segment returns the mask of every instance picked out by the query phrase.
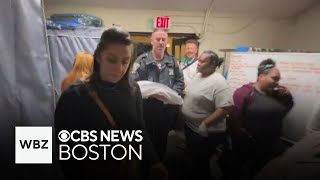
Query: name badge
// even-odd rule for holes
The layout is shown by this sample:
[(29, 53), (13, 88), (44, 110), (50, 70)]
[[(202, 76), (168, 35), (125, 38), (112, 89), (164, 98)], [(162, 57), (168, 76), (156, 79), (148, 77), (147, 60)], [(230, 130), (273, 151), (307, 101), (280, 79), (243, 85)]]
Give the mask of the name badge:
[(133, 65), (133, 67), (131, 72), (132, 74), (136, 74), (138, 69), (140, 66), (139, 64), (135, 62)]
[(174, 75), (174, 70), (171, 68), (169, 68), (169, 75)]

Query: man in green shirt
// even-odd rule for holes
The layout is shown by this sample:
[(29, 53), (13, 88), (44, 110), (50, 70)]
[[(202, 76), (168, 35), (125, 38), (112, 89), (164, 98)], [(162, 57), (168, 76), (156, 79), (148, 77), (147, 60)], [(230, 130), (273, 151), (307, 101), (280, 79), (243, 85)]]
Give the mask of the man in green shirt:
[(183, 69), (187, 66), (191, 64), (197, 60), (199, 44), (197, 40), (189, 39), (191, 40), (187, 40), (185, 44), (185, 56), (183, 60), (182, 60), (180, 64), (180, 68)]

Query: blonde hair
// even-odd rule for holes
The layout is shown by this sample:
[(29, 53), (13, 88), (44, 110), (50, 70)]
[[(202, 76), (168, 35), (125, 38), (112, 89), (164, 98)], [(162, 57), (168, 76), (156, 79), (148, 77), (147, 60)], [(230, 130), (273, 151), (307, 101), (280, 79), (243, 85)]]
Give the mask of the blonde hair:
[(93, 55), (90, 54), (85, 52), (79, 52), (76, 56), (74, 60), (73, 66), (70, 72), (69, 73), (62, 82), (61, 87), (61, 91), (63, 91), (67, 89), (67, 88), (78, 80), (82, 80), (85, 79), (92, 73), (93, 69)]

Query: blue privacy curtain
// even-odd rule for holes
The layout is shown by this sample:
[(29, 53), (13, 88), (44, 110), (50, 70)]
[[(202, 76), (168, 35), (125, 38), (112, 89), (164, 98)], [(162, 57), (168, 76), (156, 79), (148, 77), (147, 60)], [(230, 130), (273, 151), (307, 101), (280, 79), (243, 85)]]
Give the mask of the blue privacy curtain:
[(104, 29), (94, 29), (87, 28), (70, 31), (47, 30), (46, 26), (42, 0), (2, 0), (0, 3), (0, 80), (1, 87), (0, 92), (0, 164), (2, 175), (8, 174), (9, 179), (52, 179), (57, 180), (62, 179), (55, 152), (53, 154), (53, 164), (49, 165), (33, 165), (15, 164), (15, 126), (53, 126), (54, 122), (54, 110), (60, 94), (60, 83), (72, 66), (74, 57), (77, 52), (82, 51), (93, 52)]
[(76, 54), (81, 51), (85, 51), (93, 55), (95, 49), (97, 45), (101, 35), (105, 29), (101, 28), (93, 28), (87, 27), (89, 28), (80, 28), (73, 30), (54, 30), (48, 29), (47, 33), (51, 60), (56, 93), (57, 99), (61, 92), (61, 83), (71, 69)]
[(45, 179), (60, 179), (58, 168), (54, 165), (15, 165), (14, 160), (15, 159), (14, 130), (14, 126), (52, 126), (54, 110), (56, 101), (55, 97), (53, 77), (45, 26), (45, 18), (43, 8), (43, 2), (40, 0), (2, 0), (0, 3), (0, 79), (1, 86), (0, 91), (0, 145), (1, 148), (0, 157), (2, 180), (7, 173), (9, 179)]

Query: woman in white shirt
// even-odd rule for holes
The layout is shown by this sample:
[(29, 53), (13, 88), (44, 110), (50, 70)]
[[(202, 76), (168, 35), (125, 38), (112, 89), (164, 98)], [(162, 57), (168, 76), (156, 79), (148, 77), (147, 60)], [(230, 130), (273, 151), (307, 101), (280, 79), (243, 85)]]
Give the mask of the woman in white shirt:
[(216, 69), (221, 65), (223, 61), (217, 54), (212, 51), (204, 51), (201, 55), (198, 61), (198, 72), (186, 88), (185, 91), (184, 103), (182, 107), (182, 115), (185, 121), (185, 130), (187, 146), (187, 150), (190, 154), (194, 168), (192, 174), (198, 179), (210, 179), (210, 165), (209, 160), (217, 145), (224, 143), (226, 126), (225, 119), (226, 115), (232, 110), (233, 102), (231, 90), (225, 79), (221, 74), (216, 72)]

